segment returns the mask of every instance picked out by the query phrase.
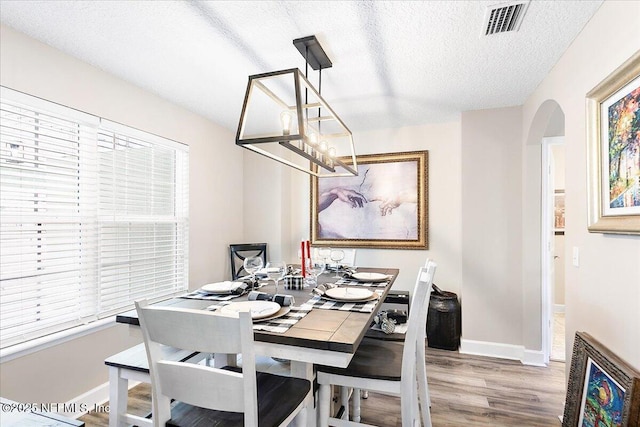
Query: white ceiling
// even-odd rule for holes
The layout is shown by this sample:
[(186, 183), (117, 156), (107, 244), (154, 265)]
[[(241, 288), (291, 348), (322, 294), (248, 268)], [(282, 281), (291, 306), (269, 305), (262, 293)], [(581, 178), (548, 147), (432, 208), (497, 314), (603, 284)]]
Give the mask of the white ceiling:
[[(296, 38), (316, 34), (334, 65), (322, 74), (322, 94), (353, 132), (453, 120), (463, 111), (521, 105), (543, 79), (603, 1), (531, 1), (519, 32), (482, 36), (482, 25), (486, 8), (501, 1), (143, 1), (58, 1), (0, 0), (0, 20), (5, 24), (206, 117), (235, 132), (249, 75), (295, 67), (304, 71), (304, 60), (291, 41)], [(310, 70), (309, 79), (317, 83), (317, 72)]]

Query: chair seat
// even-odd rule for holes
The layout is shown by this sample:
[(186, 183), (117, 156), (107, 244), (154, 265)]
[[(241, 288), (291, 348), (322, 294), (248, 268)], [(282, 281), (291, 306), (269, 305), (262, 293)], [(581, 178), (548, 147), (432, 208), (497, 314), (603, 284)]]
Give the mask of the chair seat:
[(339, 368), (324, 366), (318, 366), (318, 371), (333, 374), (362, 378), (378, 379), (392, 381), (401, 381), (403, 346), (403, 342), (390, 341), (368, 338), (364, 338), (347, 368)]
[[(285, 377), (272, 374), (257, 372), (258, 414), (258, 427), (267, 427), (278, 426), (299, 406), (310, 391), (310, 382), (305, 379)], [(244, 414), (240, 413), (211, 410), (194, 406), (179, 402), (171, 411), (172, 418), (167, 422), (166, 427), (194, 427), (198, 426), (217, 427), (227, 427), (244, 426)], [(233, 368), (224, 368), (231, 370), (237, 370)]]

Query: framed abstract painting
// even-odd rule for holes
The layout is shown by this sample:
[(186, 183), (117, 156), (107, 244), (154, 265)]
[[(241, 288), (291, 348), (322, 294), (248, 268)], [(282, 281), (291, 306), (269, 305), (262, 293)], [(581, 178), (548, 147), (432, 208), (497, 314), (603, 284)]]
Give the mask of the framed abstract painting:
[[(428, 151), (393, 153), (357, 156), (358, 176), (321, 178), (311, 177), (311, 243), (316, 246), (378, 248), (405, 249), (428, 249)], [(350, 163), (346, 157), (343, 161)]]
[(640, 51), (633, 56), (587, 94), (587, 135), (589, 216), (588, 227), (589, 232), (627, 234), (640, 234)]
[(638, 427), (640, 423), (640, 374), (605, 347), (589, 335), (583, 332), (578, 332), (575, 337), (563, 419), (563, 427)]

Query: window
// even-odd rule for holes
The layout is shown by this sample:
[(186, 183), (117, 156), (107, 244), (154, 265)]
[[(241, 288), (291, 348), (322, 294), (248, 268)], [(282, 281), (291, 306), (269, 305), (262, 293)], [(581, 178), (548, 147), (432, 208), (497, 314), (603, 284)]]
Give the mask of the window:
[(0, 341), (3, 348), (105, 317), (132, 308), (133, 301), (140, 298), (161, 299), (186, 289), (188, 282), (188, 146), (17, 92), (2, 87), (0, 113)]

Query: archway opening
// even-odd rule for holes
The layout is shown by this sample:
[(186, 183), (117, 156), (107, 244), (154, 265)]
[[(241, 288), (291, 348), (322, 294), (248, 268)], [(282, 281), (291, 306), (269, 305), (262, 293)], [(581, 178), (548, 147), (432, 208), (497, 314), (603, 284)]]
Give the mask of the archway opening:
[[(561, 230), (560, 209), (564, 194), (564, 114), (559, 104), (554, 100), (545, 100), (537, 110), (528, 133), (524, 150), (525, 175), (523, 181), (523, 215), (524, 233), (523, 263), (525, 294), (531, 296), (525, 302), (523, 324), (526, 347), (540, 349), (538, 362), (545, 364), (549, 362), (551, 354), (555, 352), (554, 359), (561, 359), (563, 355), (557, 354), (560, 348), (564, 349), (563, 321), (564, 293), (564, 230)], [(558, 203), (558, 219), (556, 219), (556, 199)], [(554, 322), (557, 317), (560, 324)]]

